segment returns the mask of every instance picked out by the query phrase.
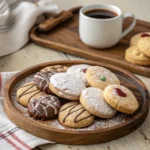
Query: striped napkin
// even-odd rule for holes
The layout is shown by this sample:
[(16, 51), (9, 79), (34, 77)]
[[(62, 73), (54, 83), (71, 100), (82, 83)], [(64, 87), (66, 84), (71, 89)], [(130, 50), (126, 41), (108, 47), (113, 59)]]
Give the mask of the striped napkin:
[(27, 43), (29, 39), (28, 34), (31, 28), (35, 23), (36, 22), (41, 20), (42, 21), (41, 19), (44, 19), (44, 15), (40, 15), (44, 12), (47, 12), (51, 14), (55, 14), (59, 12), (57, 5), (56, 5), (51, 1), (53, 0), (0, 0), (0, 56), (6, 55), (10, 53), (14, 52), (18, 50), (22, 47)]
[(11, 72), (13, 73), (7, 72), (4, 73), (0, 73), (0, 150), (30, 150), (36, 147), (37, 146), (49, 143), (54, 143), (34, 136), (26, 132), (18, 127), (8, 119), (8, 118), (4, 111), (4, 97), (3, 99), (4, 94), (4, 90), (5, 82), (10, 78), (18, 72)]

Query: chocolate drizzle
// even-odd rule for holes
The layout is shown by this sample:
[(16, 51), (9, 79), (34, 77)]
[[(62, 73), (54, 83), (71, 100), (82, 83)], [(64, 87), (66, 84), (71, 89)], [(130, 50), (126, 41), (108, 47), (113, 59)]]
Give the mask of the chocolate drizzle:
[(92, 114), (89, 115), (85, 117), (78, 120), (78, 117), (83, 113), (86, 111), (83, 107), (79, 108), (75, 110), (74, 109), (81, 104), (77, 103), (76, 103), (74, 104), (69, 106), (61, 110), (60, 111), (60, 112), (64, 111), (69, 108), (70, 108), (70, 109), (65, 117), (64, 116), (63, 123), (66, 121), (66, 118), (75, 112), (77, 112), (81, 110), (83, 110), (79, 113), (78, 113), (74, 120), (75, 123), (79, 122), (92, 116)]

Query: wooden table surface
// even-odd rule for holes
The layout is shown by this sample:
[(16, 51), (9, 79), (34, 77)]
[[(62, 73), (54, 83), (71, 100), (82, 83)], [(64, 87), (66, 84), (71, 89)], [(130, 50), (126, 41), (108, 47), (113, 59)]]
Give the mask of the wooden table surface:
[[(0, 71), (10, 71), (21, 70), (30, 66), (40, 63), (49, 61), (62, 60), (83, 59), (81, 58), (69, 55), (64, 53), (41, 47), (29, 42), (29, 43), (20, 50), (14, 53), (0, 58)], [(142, 126), (134, 132), (127, 136), (114, 141), (108, 142), (109, 143), (91, 145), (77, 146), (68, 145), (56, 144), (50, 144), (39, 147), (43, 150), (97, 150), (150, 150), (150, 113), (148, 117)], [(55, 0), (55, 1), (61, 9), (68, 9), (74, 6), (77, 6), (91, 4), (100, 4), (104, 3), (109, 4), (113, 4), (119, 6), (122, 10), (124, 12), (131, 12), (135, 14), (136, 18), (148, 21), (150, 22), (150, 15), (149, 17), (150, 9), (150, 1), (148, 0), (95, 0)], [(145, 77), (139, 76), (138, 76), (146, 85), (150, 92), (150, 79)]]

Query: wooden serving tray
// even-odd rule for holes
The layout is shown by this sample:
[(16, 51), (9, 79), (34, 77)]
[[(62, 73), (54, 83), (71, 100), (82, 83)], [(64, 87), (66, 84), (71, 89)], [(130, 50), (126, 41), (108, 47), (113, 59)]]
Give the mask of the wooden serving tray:
[[(50, 48), (60, 51), (92, 60), (94, 60), (102, 62), (109, 64), (113, 64), (114, 66), (118, 66), (122, 68), (124, 68), (134, 73), (148, 77), (150, 77), (150, 67), (137, 66), (126, 61), (124, 57), (125, 53), (125, 51), (129, 46), (130, 38), (137, 33), (149, 31), (150, 27), (150, 23), (144, 21), (138, 20), (136, 25), (134, 29), (124, 38), (115, 46), (111, 48), (102, 50), (88, 47), (88, 46), (81, 42), (81, 41), (78, 34), (78, 22), (79, 14), (77, 10), (79, 10), (79, 8), (74, 8), (70, 10), (73, 14), (72, 18), (64, 22), (59, 24), (58, 19), (60, 17), (62, 17), (62, 13), (55, 18), (51, 19), (53, 28), (52, 26), (51, 30), (47, 33), (44, 33), (40, 31), (39, 31), (37, 26), (33, 27), (30, 33), (30, 37), (33, 42), (39, 45)], [(132, 19), (126, 19), (124, 23), (124, 28), (125, 28), (130, 24), (131, 20)]]
[[(117, 139), (126, 135), (132, 132), (140, 126), (144, 121), (148, 115), (150, 98), (148, 91), (144, 84), (136, 77), (131, 73), (123, 69), (104, 63), (89, 61), (83, 60), (85, 61), (79, 61), (62, 61), (50, 62), (37, 65), (24, 70), (19, 73), (12, 78), (6, 83), (5, 90), (5, 99), (4, 104), (6, 113), (11, 121), (21, 128), (30, 133), (36, 136), (52, 141), (59, 143), (68, 144), (92, 144), (97, 143), (106, 142)], [(120, 80), (122, 85), (127, 87), (133, 92), (136, 97), (138, 101), (140, 106), (138, 110), (134, 114), (129, 116), (118, 112), (114, 118), (110, 119), (104, 119), (96, 118), (93, 124), (88, 127), (79, 129), (75, 129), (63, 126), (59, 123), (57, 119), (55, 119), (48, 121), (41, 121), (35, 120), (28, 116), (27, 109), (22, 106), (17, 102), (16, 97), (16, 93), (17, 87), (21, 86), (24, 83), (32, 79), (32, 76), (41, 69), (47, 66), (52, 65), (59, 65), (57, 64), (65, 65), (69, 66), (77, 64), (86, 64), (103, 66), (107, 68), (116, 74)]]

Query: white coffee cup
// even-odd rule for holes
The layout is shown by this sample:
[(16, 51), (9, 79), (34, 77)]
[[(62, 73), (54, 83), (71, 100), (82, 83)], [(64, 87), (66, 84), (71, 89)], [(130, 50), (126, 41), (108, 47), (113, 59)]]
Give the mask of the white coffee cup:
[[(117, 6), (106, 4), (102, 5), (91, 5), (85, 6), (80, 9), (79, 24), (79, 34), (82, 41), (84, 43), (91, 47), (98, 48), (108, 48), (113, 46), (119, 42), (119, 40), (129, 33), (134, 27), (136, 23), (136, 20), (133, 14), (129, 13), (126, 13), (124, 16), (121, 11)], [(117, 14), (118, 15), (113, 18), (105, 19), (99, 19), (90, 17), (84, 14), (88, 11), (90, 10), (94, 10), (95, 9), (102, 9), (111, 11)], [(132, 17), (133, 19), (133, 20), (131, 24), (128, 28), (123, 31), (122, 32), (124, 18), (131, 17)]]

